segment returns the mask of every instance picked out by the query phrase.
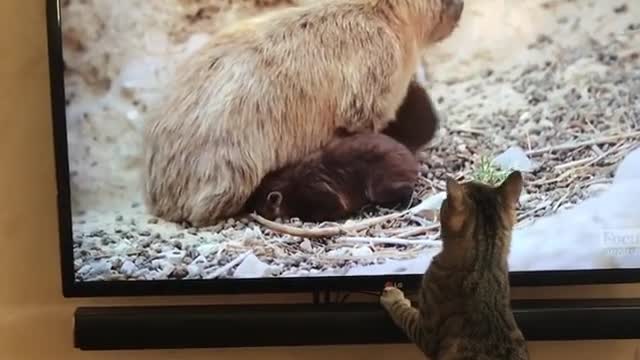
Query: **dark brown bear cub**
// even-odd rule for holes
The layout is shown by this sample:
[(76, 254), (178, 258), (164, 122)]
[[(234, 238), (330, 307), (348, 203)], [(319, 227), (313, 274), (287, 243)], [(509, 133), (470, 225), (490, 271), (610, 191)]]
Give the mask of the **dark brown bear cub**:
[(376, 133), (362, 133), (349, 136), (338, 136), (322, 149), (313, 153), (302, 161), (286, 166), (265, 176), (257, 189), (250, 198), (247, 204), (247, 210), (254, 211), (268, 219), (296, 217), (304, 221), (316, 222), (340, 220), (355, 213), (366, 205), (373, 204), (385, 206), (398, 204), (410, 201), (419, 171), (419, 163), (408, 148), (387, 135)]
[(396, 112), (395, 118), (382, 132), (408, 147), (410, 151), (415, 153), (423, 149), (434, 137), (440, 125), (440, 119), (436, 108), (426, 90), (417, 81), (411, 81), (408, 87), (407, 93), (400, 107)]

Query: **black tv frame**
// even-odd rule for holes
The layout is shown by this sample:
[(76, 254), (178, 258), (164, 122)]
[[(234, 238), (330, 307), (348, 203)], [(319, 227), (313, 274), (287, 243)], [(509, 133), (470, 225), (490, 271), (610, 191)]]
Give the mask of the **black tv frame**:
[[(59, 228), (59, 247), (62, 273), (63, 295), (67, 297), (141, 296), (217, 294), (305, 292), (316, 291), (375, 291), (381, 289), (387, 281), (403, 284), (405, 289), (417, 289), (422, 275), (403, 275), (285, 278), (194, 280), (126, 281), (76, 282), (74, 278), (73, 258), (72, 223), (70, 200), (70, 191), (64, 79), (64, 70), (61, 25), (60, 0), (46, 0), (46, 8), (50, 85), (56, 171), (58, 220)], [(640, 269), (608, 269), (510, 272), (511, 285), (515, 287), (522, 286), (532, 287), (543, 286), (630, 283), (640, 282)]]

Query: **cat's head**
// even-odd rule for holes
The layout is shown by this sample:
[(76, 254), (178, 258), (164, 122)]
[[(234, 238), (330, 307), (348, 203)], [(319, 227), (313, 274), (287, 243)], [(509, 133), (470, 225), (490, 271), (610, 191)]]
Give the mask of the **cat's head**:
[(523, 178), (520, 172), (516, 171), (510, 174), (500, 185), (492, 186), (472, 181), (464, 183), (460, 183), (452, 178), (447, 178), (447, 196), (441, 205), (440, 214), (441, 228), (445, 257), (461, 266), (468, 265), (477, 258), (477, 252), (488, 252), (485, 256), (494, 256), (505, 261), (509, 251), (512, 230), (516, 222), (516, 212), (523, 185)]

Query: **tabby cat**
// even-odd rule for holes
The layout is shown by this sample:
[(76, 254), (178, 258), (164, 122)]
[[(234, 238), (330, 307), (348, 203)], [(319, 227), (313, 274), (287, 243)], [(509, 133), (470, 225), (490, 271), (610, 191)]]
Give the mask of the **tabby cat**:
[(511, 309), (507, 259), (509, 254), (512, 230), (516, 222), (516, 210), (523, 184), (522, 175), (517, 171), (512, 173), (499, 185), (495, 187), (476, 182), (459, 183), (450, 177), (447, 181), (447, 196), (440, 209), (440, 215), (443, 249), (432, 261), (423, 278), (419, 298), (419, 308), (414, 308), (400, 289), (387, 286), (379, 300), (392, 319), (422, 351), (426, 355), (433, 360), (448, 359), (472, 359), (476, 360), (493, 359), (528, 359), (529, 355), (524, 337), (516, 323)]

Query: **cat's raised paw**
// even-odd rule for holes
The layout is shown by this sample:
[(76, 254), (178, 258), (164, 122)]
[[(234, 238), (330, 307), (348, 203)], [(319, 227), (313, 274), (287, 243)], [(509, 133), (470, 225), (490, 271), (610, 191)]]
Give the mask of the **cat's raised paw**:
[(387, 286), (384, 289), (380, 298), (380, 302), (383, 307), (388, 310), (396, 303), (400, 302), (407, 306), (411, 306), (410, 299), (405, 298), (404, 294), (399, 288)]

